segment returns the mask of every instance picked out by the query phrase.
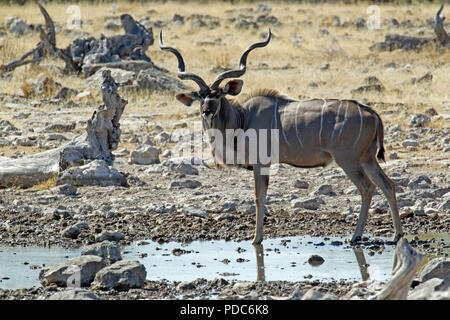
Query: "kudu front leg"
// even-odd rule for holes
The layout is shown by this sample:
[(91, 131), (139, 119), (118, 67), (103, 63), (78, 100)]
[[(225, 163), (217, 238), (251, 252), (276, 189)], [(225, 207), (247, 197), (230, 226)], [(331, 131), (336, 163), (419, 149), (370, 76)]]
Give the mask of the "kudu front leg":
[(254, 238), (252, 242), (253, 245), (262, 243), (263, 238), (263, 228), (265, 212), (265, 200), (269, 182), (269, 175), (261, 175), (259, 168), (254, 168), (254, 179), (255, 185), (254, 192), (255, 196), (256, 212), (256, 222)]

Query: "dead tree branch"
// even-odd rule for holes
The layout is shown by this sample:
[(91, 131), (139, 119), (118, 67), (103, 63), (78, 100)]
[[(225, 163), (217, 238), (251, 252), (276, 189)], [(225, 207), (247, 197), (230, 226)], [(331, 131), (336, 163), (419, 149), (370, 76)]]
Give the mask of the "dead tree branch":
[(386, 284), (383, 290), (373, 298), (377, 300), (406, 300), (411, 283), (416, 274), (418, 268), (425, 257), (424, 255), (414, 250), (405, 238), (401, 238), (398, 242), (396, 247), (395, 254), (394, 266), (391, 278)]
[(83, 164), (87, 161), (98, 160), (103, 160), (110, 166), (115, 158), (111, 152), (117, 148), (120, 138), (121, 131), (119, 122), (127, 102), (118, 95), (118, 85), (113, 79), (109, 70), (105, 70), (102, 74), (103, 78), (102, 90), (103, 100), (103, 104), (94, 112), (92, 117), (87, 122), (86, 132), (76, 137), (70, 142), (64, 146), (38, 154), (26, 157), (16, 159), (6, 158), (0, 158), (0, 187), (9, 187), (13, 186), (25, 188), (30, 187), (48, 179), (72, 166)]
[(419, 37), (407, 36), (396, 34), (389, 34), (385, 36), (385, 40), (383, 42), (377, 43), (370, 47), (370, 50), (387, 51), (392, 51), (397, 49), (410, 50), (416, 50), (420, 49), (424, 46), (431, 44), (437, 44), (438, 46), (445, 47), (450, 46), (450, 37), (444, 28), (444, 23), (445, 17), (440, 15), (443, 9), (444, 5), (442, 4), (436, 13), (434, 17), (434, 27), (435, 37)]

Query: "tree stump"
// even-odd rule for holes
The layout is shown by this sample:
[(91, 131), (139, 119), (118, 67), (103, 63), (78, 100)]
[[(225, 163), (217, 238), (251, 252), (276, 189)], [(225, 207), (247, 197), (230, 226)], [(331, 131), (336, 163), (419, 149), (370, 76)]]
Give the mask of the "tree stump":
[(99, 106), (92, 116), (87, 122), (86, 132), (76, 137), (66, 145), (56, 149), (51, 150), (41, 153), (17, 159), (5, 158), (0, 158), (0, 186), (5, 187), (9, 187), (14, 186), (24, 188), (30, 187), (39, 183), (47, 180), (70, 167), (81, 165), (93, 160), (104, 160), (108, 165), (112, 165), (114, 158), (112, 151), (116, 149), (120, 140), (120, 120), (127, 102), (118, 95), (118, 85), (113, 79), (109, 70), (105, 70), (102, 74), (103, 78), (102, 91), (103, 105)]
[(401, 238), (398, 242), (395, 251), (395, 255), (394, 266), (391, 278), (386, 284), (382, 291), (373, 298), (376, 300), (406, 300), (407, 298), (411, 283), (416, 274), (417, 270), (426, 256), (414, 250), (405, 238)]

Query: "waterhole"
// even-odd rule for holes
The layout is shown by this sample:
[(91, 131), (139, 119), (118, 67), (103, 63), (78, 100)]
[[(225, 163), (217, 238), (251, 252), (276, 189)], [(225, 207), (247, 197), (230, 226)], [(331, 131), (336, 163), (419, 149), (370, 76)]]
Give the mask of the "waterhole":
[[(382, 280), (388, 279), (392, 269), (394, 246), (374, 247), (379, 251), (374, 251), (368, 248), (353, 248), (343, 243), (343, 239), (331, 238), (300, 237), (289, 237), (285, 238), (266, 239), (263, 245), (253, 247), (249, 241), (196, 241), (186, 244), (172, 242), (161, 244), (150, 241), (138, 241), (122, 248), (123, 259), (137, 260), (146, 266), (148, 280), (189, 281), (199, 278), (207, 279), (222, 278), (248, 281), (269, 280), (299, 281), (308, 279), (324, 281), (343, 280), (360, 280), (367, 278)], [(40, 285), (38, 274), (43, 267), (52, 265), (80, 255), (81, 248), (75, 249), (31, 247), (0, 247), (0, 288), (7, 289), (29, 288)], [(308, 260), (313, 255), (323, 258), (322, 263), (311, 260), (312, 265)]]
[[(151, 241), (137, 241), (122, 248), (123, 259), (138, 260), (145, 266), (148, 280), (191, 281), (201, 277), (210, 280), (217, 278), (224, 278), (228, 280), (253, 281), (289, 281), (318, 280), (322, 282), (339, 281), (362, 281), (370, 279), (384, 281), (390, 278), (394, 259), (395, 245), (387, 239), (380, 238), (376, 241), (365, 242), (360, 246), (350, 246), (345, 243), (345, 238), (297, 236), (291, 237), (265, 239), (262, 245), (254, 246), (248, 241), (196, 241), (186, 244), (171, 242), (162, 244)], [(0, 288), (13, 289), (39, 287), (39, 272), (43, 267), (52, 265), (80, 255), (81, 248), (74, 249), (33, 247), (0, 247)]]

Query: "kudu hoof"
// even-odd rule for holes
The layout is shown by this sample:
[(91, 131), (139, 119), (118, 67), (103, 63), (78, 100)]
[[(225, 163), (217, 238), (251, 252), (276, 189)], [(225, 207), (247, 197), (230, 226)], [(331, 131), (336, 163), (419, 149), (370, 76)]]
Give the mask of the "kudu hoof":
[(350, 242), (351, 245), (355, 245), (359, 242), (361, 241), (361, 236), (353, 236)]

